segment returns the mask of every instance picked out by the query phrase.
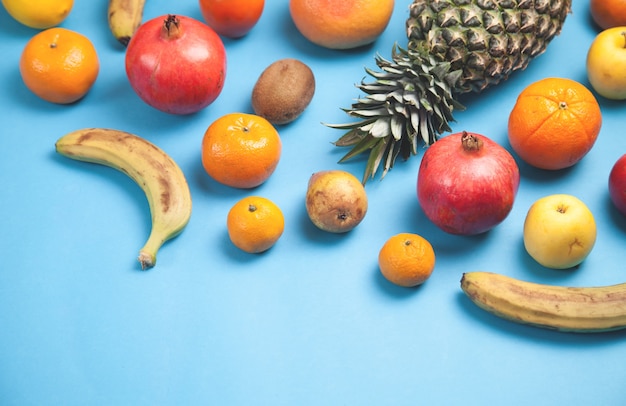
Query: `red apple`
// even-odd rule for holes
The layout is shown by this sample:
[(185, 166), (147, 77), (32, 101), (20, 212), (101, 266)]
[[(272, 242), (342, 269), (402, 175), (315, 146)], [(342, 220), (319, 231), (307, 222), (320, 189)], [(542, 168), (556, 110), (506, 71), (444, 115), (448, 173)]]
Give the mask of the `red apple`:
[(609, 189), (610, 197), (613, 203), (620, 212), (626, 215), (626, 154), (625, 154), (616, 161), (610, 173), (609, 180)]

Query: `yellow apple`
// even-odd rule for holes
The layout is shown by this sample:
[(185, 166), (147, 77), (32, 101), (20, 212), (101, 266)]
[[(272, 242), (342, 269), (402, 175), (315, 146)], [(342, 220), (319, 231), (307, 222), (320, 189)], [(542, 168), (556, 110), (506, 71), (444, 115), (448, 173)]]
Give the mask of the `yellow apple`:
[(580, 264), (590, 253), (595, 243), (597, 231), (593, 214), (583, 202), (574, 196), (566, 194), (554, 194), (539, 199), (532, 204), (525, 218), (523, 233), (524, 246), (529, 255), (543, 266), (555, 269), (568, 269)]
[(616, 100), (621, 100), (626, 99), (626, 26), (621, 26), (604, 30), (597, 35), (593, 41), (587, 53), (586, 66), (589, 81), (593, 89), (600, 95), (606, 98)]

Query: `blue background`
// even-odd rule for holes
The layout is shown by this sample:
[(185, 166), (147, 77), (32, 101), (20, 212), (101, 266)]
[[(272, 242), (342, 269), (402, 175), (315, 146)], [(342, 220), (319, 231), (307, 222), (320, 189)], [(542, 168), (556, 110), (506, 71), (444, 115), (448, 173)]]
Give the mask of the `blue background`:
[[(59, 107), (36, 98), (21, 82), (17, 65), (23, 46), (36, 31), (20, 25), (0, 11), (2, 114), (0, 163), (0, 405), (413, 405), (417, 404), (626, 405), (626, 331), (593, 335), (565, 334), (506, 322), (477, 309), (462, 293), (458, 284), (463, 272), (477, 270), (493, 271), (536, 282), (584, 286), (626, 282), (626, 220), (610, 204), (606, 183), (611, 166), (626, 150), (623, 103), (598, 98), (605, 118), (598, 141), (589, 154), (572, 169), (554, 172), (535, 170), (520, 162), (522, 182), (512, 213), (498, 228), (478, 237), (458, 237), (445, 234), (426, 219), (417, 202), (414, 185), (421, 156), (397, 164), (384, 180), (368, 182), (369, 210), (364, 222), (347, 235), (332, 235), (316, 229), (305, 214), (304, 196), (309, 175), (318, 170), (342, 168), (361, 178), (364, 160), (337, 164), (345, 150), (330, 145), (341, 133), (321, 125), (350, 119), (340, 110), (361, 94), (353, 85), (364, 77), (364, 67), (373, 67), (376, 52), (388, 58), (394, 43), (406, 45), (404, 27), (409, 1), (398, 1), (389, 27), (373, 45), (350, 51), (327, 50), (309, 43), (298, 33), (289, 16), (288, 1), (268, 0), (261, 20), (249, 35), (239, 40), (225, 40), (229, 71), (220, 99), (197, 115), (178, 117), (159, 112), (141, 102), (128, 85), (124, 69), (124, 51), (111, 36), (106, 23), (107, 1), (79, 1), (62, 26), (86, 34), (96, 46), (101, 62), (100, 76), (88, 97), (73, 105)], [(296, 122), (278, 128), (283, 140), (283, 156), (271, 180), (254, 190), (236, 190), (217, 184), (206, 175), (200, 162), (200, 144), (205, 130), (214, 119), (234, 111), (251, 112), (250, 92), (261, 71), (275, 60), (295, 56), (312, 67), (318, 84), (312, 103)], [(179, 163), (188, 178), (194, 202), (192, 219), (184, 232), (161, 249), (156, 268), (142, 273), (135, 257), (151, 229), (147, 203), (141, 191), (128, 177), (109, 168), (70, 160), (54, 153), (54, 141), (71, 130), (102, 126), (133, 132), (159, 145)], [(510, 149), (506, 136), (508, 115), (524, 86), (547, 76), (568, 77), (587, 85), (585, 62), (587, 49), (598, 30), (590, 20), (588, 1), (576, 0), (562, 32), (530, 67), (482, 94), (463, 97), (468, 110), (456, 113), (453, 129), (483, 133)], [(570, 193), (582, 199), (594, 213), (598, 226), (597, 246), (579, 268), (561, 272), (540, 267), (526, 254), (521, 239), (525, 213), (534, 200), (552, 193)], [(243, 254), (228, 241), (225, 224), (227, 211), (240, 198), (253, 194), (270, 198), (282, 208), (287, 222), (283, 238), (269, 251), (260, 255)], [(431, 241), (438, 257), (435, 272), (423, 286), (411, 290), (393, 286), (379, 274), (376, 254), (387, 238), (399, 232), (417, 232)], [(175, 13), (201, 19), (197, 1), (149, 0), (143, 18)]]

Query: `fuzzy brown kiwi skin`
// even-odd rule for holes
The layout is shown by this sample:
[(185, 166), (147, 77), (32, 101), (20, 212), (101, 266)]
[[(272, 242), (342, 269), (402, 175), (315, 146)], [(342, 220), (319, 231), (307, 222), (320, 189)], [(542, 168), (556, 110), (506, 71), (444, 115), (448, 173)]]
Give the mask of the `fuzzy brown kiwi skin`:
[(276, 61), (267, 67), (260, 75), (252, 91), (252, 106), (255, 114), (265, 118), (271, 123), (277, 125), (283, 125), (291, 122), (300, 116), (311, 101), (315, 92), (315, 78), (311, 69), (304, 63), (296, 59), (288, 58)]

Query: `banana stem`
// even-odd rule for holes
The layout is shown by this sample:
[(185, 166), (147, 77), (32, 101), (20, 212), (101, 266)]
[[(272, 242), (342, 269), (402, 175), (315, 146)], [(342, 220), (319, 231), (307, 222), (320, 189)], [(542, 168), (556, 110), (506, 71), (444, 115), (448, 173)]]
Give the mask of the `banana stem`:
[(140, 250), (138, 259), (141, 265), (142, 270), (146, 270), (155, 266), (157, 253), (163, 244), (165, 240), (161, 234), (153, 232), (144, 246)]

